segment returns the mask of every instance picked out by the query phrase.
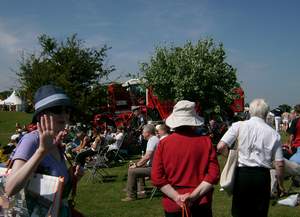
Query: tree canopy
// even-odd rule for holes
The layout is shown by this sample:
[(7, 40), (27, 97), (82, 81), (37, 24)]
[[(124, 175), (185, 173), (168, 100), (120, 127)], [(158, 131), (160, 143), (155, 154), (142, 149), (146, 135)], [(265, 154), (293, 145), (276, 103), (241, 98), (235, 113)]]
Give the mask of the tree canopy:
[(226, 62), (226, 54), (222, 43), (217, 45), (212, 38), (200, 40), (195, 44), (189, 41), (181, 47), (172, 45), (170, 46), (157, 47), (154, 54), (149, 61), (141, 64), (141, 71), (152, 87), (160, 99), (169, 99), (177, 101), (185, 99), (200, 102), (202, 110), (217, 110), (221, 107), (230, 105), (237, 94), (232, 91), (235, 87), (239, 87), (236, 76), (236, 69)]
[(101, 100), (106, 99), (105, 95), (106, 91), (100, 86), (100, 80), (105, 77), (114, 70), (114, 66), (105, 66), (104, 61), (107, 56), (107, 52), (110, 48), (106, 46), (106, 45), (99, 49), (93, 48), (88, 48), (84, 46), (84, 41), (77, 38), (76, 34), (66, 38), (66, 40), (60, 42), (56, 39), (44, 34), (37, 38), (41, 49), (38, 54), (32, 53), (27, 55), (23, 55), (19, 64), (19, 69), (17, 72), (21, 86), (21, 93), (28, 101), (29, 107), (33, 107), (33, 99), (35, 91), (42, 85), (53, 84), (62, 87), (71, 98), (77, 110), (78, 117), (90, 115), (98, 109), (101, 104)]
[(5, 100), (6, 98), (10, 96), (13, 90), (4, 90), (6, 91), (1, 91), (0, 94), (0, 98), (1, 100)]
[(290, 105), (286, 104), (282, 104), (277, 107), (283, 112), (289, 112), (293, 109), (292, 108)]

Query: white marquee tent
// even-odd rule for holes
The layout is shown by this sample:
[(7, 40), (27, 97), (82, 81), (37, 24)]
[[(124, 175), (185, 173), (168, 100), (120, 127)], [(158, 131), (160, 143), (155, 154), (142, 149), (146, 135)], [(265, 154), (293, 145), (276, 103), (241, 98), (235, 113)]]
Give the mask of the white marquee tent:
[(2, 101), (0, 101), (0, 105), (6, 105), (10, 106), (10, 108), (13, 106), (15, 106), (15, 111), (22, 111), (23, 107), (23, 103), (21, 98), (17, 96), (15, 91), (13, 91), (11, 95), (6, 99)]

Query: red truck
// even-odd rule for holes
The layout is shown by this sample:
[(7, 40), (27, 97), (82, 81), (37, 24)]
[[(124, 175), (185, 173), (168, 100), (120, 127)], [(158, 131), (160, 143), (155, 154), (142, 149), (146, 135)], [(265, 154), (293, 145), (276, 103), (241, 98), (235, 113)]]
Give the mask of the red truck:
[[(172, 111), (174, 105), (174, 101), (170, 100), (160, 101), (151, 88), (146, 88), (143, 81), (139, 79), (131, 79), (123, 83), (111, 83), (107, 86), (108, 94), (108, 104), (102, 109), (106, 111), (105, 112), (95, 115), (93, 122), (94, 122), (94, 126), (101, 126), (105, 121), (109, 120), (115, 123), (116, 126), (122, 125), (124, 126), (128, 126), (132, 116), (131, 106), (139, 106), (142, 113), (146, 116), (147, 120), (152, 120), (156, 121), (161, 120), (165, 120), (169, 115)], [(230, 106), (230, 112), (235, 113), (244, 112), (244, 93), (243, 89), (239, 87), (234, 89), (234, 91), (238, 96)], [(200, 105), (198, 102), (198, 110), (200, 110)]]

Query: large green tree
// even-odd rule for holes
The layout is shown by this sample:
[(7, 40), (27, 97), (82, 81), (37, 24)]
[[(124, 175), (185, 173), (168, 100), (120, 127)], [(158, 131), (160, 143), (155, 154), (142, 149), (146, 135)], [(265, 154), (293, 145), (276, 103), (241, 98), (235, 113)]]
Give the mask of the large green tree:
[(105, 77), (114, 70), (114, 66), (105, 66), (104, 62), (109, 48), (106, 45), (99, 49), (85, 47), (84, 41), (78, 39), (76, 35), (69, 36), (63, 41), (59, 41), (56, 39), (44, 34), (37, 38), (41, 49), (38, 54), (34, 53), (22, 56), (21, 59), (19, 69), (17, 72), (21, 86), (21, 93), (28, 101), (29, 108), (32, 108), (33, 104), (33, 99), (35, 91), (41, 86), (47, 84), (53, 84), (64, 88), (73, 101), (77, 109), (76, 116), (78, 118), (86, 118), (86, 116), (90, 116), (96, 111), (106, 98), (104, 94), (106, 91), (100, 86), (100, 80)]
[(172, 45), (170, 46), (157, 47), (154, 54), (148, 62), (141, 64), (141, 71), (147, 79), (150, 86), (152, 86), (158, 97), (164, 100), (167, 99), (171, 99), (176, 101), (184, 99), (200, 102), (201, 107), (203, 111), (208, 110), (218, 110), (220, 108), (228, 107), (236, 96), (232, 91), (234, 88), (239, 86), (236, 76), (236, 69), (226, 62), (226, 54), (222, 43), (217, 44), (211, 39), (203, 39), (205, 40), (200, 40), (195, 44), (188, 42), (181, 47)]

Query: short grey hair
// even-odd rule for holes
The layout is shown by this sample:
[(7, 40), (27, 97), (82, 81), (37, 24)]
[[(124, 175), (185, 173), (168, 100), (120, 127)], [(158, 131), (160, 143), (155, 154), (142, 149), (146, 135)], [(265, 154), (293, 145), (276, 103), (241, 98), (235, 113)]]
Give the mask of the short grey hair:
[(155, 129), (156, 127), (156, 130), (161, 130), (167, 132), (168, 132), (168, 127), (164, 124), (158, 124), (160, 125), (156, 125)]
[(252, 117), (257, 116), (255, 117), (259, 117), (263, 119), (265, 119), (266, 118), (269, 111), (269, 107), (265, 100), (263, 99), (257, 98), (259, 99), (254, 99), (250, 104), (249, 112), (251, 116)]
[(153, 135), (155, 135), (155, 130), (156, 132), (155, 127), (155, 126), (151, 124), (146, 124), (145, 126), (144, 124), (143, 131), (148, 132)]

